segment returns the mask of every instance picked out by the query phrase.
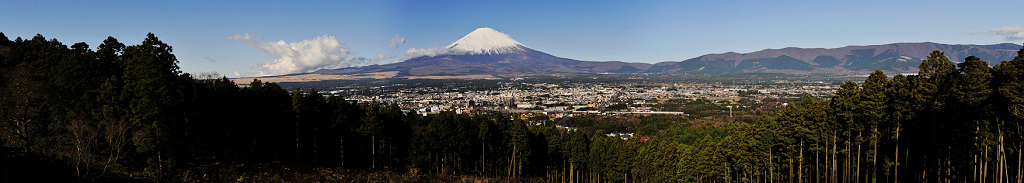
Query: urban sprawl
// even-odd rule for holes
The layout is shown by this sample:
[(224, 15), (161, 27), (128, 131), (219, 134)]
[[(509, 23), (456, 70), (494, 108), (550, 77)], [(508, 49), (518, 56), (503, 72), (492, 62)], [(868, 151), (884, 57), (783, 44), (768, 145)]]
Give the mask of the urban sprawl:
[[(348, 94), (345, 98), (363, 103), (384, 103), (397, 104), (405, 111), (425, 115), (446, 111), (452, 111), (458, 113), (489, 112), (502, 112), (517, 113), (528, 116), (539, 115), (547, 115), (553, 117), (569, 116), (582, 114), (615, 115), (627, 113), (638, 114), (669, 114), (686, 115), (693, 111), (668, 111), (654, 106), (660, 101), (671, 99), (706, 100), (731, 107), (739, 107), (737, 101), (741, 99), (749, 99), (756, 102), (768, 98), (797, 98), (807, 94), (813, 97), (826, 97), (832, 95), (838, 87), (836, 83), (825, 81), (808, 81), (776, 80), (730, 84), (693, 82), (673, 83), (663, 83), (623, 82), (606, 84), (598, 83), (526, 83), (521, 77), (507, 79), (489, 79), (485, 81), (497, 82), (499, 87), (487, 89), (468, 90), (459, 86), (419, 87), (410, 87), (405, 84), (394, 84), (361, 88), (337, 88), (327, 92), (331, 94), (347, 93), (352, 90), (376, 90), (375, 94)], [(399, 89), (386, 89), (390, 87)]]

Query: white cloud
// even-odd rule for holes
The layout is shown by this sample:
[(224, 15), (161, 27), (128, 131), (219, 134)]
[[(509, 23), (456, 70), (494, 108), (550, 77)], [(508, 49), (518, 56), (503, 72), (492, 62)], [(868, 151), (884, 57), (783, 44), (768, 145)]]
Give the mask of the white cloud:
[(990, 30), (986, 32), (984, 31), (974, 31), (970, 34), (979, 35), (989, 35), (1004, 36), (1004, 40), (1011, 41), (1024, 40), (1024, 25), (1015, 25), (1013, 26), (1007, 26)]
[(414, 58), (424, 56), (434, 56), (442, 54), (447, 50), (434, 47), (432, 48), (412, 48), (407, 50), (406, 53), (403, 58), (399, 59), (399, 61), (403, 61)]
[[(392, 61), (392, 63), (402, 62), (406, 60), (423, 56), (436, 56), (444, 53), (448, 50), (437, 47), (439, 46), (435, 43), (435, 46), (430, 48), (412, 48), (408, 49), (402, 58)], [(396, 36), (391, 39), (391, 45), (389, 45), (390, 48), (395, 49), (399, 48), (399, 43), (405, 44), (406, 40), (407, 39), (403, 38), (396, 34)]]
[(345, 59), (348, 57), (357, 53), (348, 48), (341, 45), (336, 37), (328, 35), (318, 36), (312, 39), (288, 43), (282, 40), (275, 42), (267, 42), (261, 37), (247, 33), (245, 34), (238, 34), (225, 38), (227, 40), (234, 40), (244, 42), (253, 47), (267, 54), (268, 57), (279, 57), (278, 59), (260, 65), (256, 68), (254, 68), (252, 74), (262, 76), (277, 75), (310, 72), (322, 69), (331, 69), (354, 66), (375, 62), (375, 59), (367, 59), (361, 58)]
[(377, 53), (377, 57), (375, 58), (370, 58), (358, 57), (350, 59), (352, 60), (358, 60), (364, 63), (369, 64), (376, 64), (383, 60), (385, 60), (395, 58), (395, 56), (393, 55), (386, 55), (379, 53)]
[(396, 34), (396, 36), (390, 40), (390, 43), (389, 48), (393, 49), (397, 49), (400, 45), (401, 44), (405, 44), (406, 42), (405, 38), (403, 38)]
[(373, 59), (373, 63), (380, 62), (378, 61), (389, 59), (395, 58), (395, 56), (393, 55), (384, 55), (380, 53), (377, 53), (378, 57)]
[[(205, 56), (202, 58), (210, 62), (217, 62), (218, 59), (214, 59), (214, 58), (209, 56)], [(223, 56), (222, 58), (224, 58), (221, 60), (225, 61), (229, 61), (231, 59), (227, 56)]]

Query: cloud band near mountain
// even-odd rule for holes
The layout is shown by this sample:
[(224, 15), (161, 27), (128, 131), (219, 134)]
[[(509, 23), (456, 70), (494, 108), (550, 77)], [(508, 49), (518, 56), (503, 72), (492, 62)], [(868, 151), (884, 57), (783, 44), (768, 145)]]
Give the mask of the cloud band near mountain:
[(282, 40), (274, 42), (264, 41), (261, 37), (248, 33), (243, 34), (236, 34), (224, 39), (244, 42), (253, 47), (267, 54), (268, 57), (280, 57), (272, 61), (260, 65), (252, 71), (252, 75), (262, 76), (279, 75), (298, 73), (310, 72), (322, 69), (333, 69), (374, 63), (381, 60), (392, 58), (394, 56), (378, 54), (378, 58), (348, 58), (358, 53), (349, 48), (342, 46), (336, 37), (328, 35), (318, 36), (312, 39), (288, 43)]
[(980, 35), (988, 35), (1003, 36), (1006, 41), (1017, 41), (1024, 40), (1024, 25), (1015, 25), (1013, 26), (1007, 26), (990, 30), (986, 32), (984, 31), (977, 31), (971, 32), (971, 34)]

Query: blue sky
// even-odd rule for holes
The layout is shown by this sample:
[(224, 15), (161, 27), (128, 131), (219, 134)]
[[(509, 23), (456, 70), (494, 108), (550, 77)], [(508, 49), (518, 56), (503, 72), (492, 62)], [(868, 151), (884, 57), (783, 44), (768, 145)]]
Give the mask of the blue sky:
[[(67, 45), (84, 41), (94, 48), (109, 35), (128, 45), (139, 44), (149, 31), (173, 47), (183, 71), (192, 73), (215, 72), (231, 77), (259, 75), (272, 62), (311, 62), (299, 68), (279, 70), (273, 74), (297, 72), (313, 69), (395, 62), (402, 58), (408, 49), (444, 47), (479, 27), (489, 27), (505, 33), (529, 47), (561, 57), (591, 61), (619, 61), (652, 63), (683, 60), (711, 53), (735, 52), (744, 53), (773, 48), (795, 47), (812, 48), (833, 48), (851, 45), (869, 45), (902, 42), (933, 42), (951, 44), (986, 44), (1006, 42), (1024, 43), (1024, 17), (1020, 13), (1022, 1), (698, 1), (327, 1), (279, 2), (211, 1), (18, 1), (0, 0), (0, 31), (12, 39), (16, 37), (30, 38), (38, 33), (48, 38), (55, 38)], [(322, 48), (331, 59), (320, 60), (324, 54), (308, 54), (308, 47)], [(406, 41), (389, 48), (396, 36)], [(282, 51), (295, 46), (300, 47), (292, 52)]]

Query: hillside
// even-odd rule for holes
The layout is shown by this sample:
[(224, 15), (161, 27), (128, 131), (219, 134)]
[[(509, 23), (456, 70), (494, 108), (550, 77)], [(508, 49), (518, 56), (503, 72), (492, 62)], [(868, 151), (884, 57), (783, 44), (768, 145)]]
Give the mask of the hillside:
[(661, 62), (644, 72), (657, 73), (712, 74), (731, 73), (741, 73), (760, 72), (801, 74), (820, 73), (851, 74), (865, 74), (877, 69), (890, 73), (916, 72), (918, 64), (931, 52), (935, 50), (943, 51), (951, 59), (961, 62), (968, 56), (974, 55), (988, 62), (993, 66), (1003, 60), (1009, 60), (1016, 56), (1016, 52), (1022, 46), (1008, 43), (989, 45), (954, 45), (925, 42), (927, 43), (900, 43), (880, 45), (858, 46), (850, 46), (829, 49), (819, 48), (797, 48), (791, 47), (780, 49), (768, 49), (750, 53), (738, 53), (732, 52), (717, 54), (709, 54), (698, 57), (677, 62)]
[(927, 42), (921, 43), (899, 43), (879, 45), (849, 46), (838, 48), (800, 48), (790, 47), (779, 49), (769, 49), (748, 53), (731, 52), (705, 55), (681, 61), (670, 61), (653, 64), (612, 61), (597, 62), (591, 61), (583, 61), (559, 57), (533, 49), (513, 39), (508, 35), (489, 28), (479, 28), (434, 54), (416, 57), (397, 63), (315, 71), (315, 74), (334, 75), (378, 75), (382, 73), (394, 73), (392, 77), (431, 76), (462, 76), (466, 75), (505, 76), (539, 75), (573, 73), (653, 73), (695, 75), (715, 75), (737, 73), (772, 73), (832, 75), (863, 75), (879, 69), (887, 73), (916, 73), (918, 64), (930, 53), (935, 50), (941, 51), (956, 62), (961, 62), (968, 56), (976, 56), (994, 66), (1001, 61), (1012, 59), (1021, 45), (1007, 43), (988, 45), (974, 45), (944, 44)]

